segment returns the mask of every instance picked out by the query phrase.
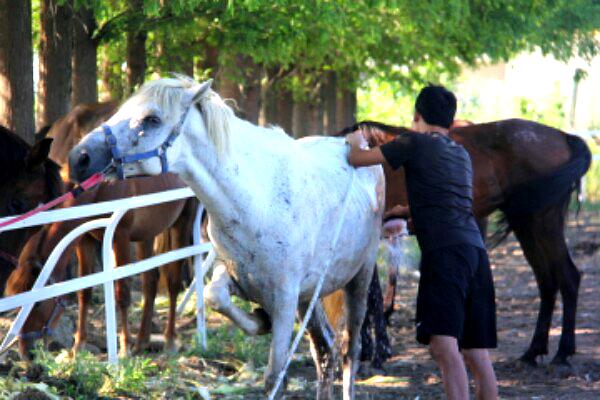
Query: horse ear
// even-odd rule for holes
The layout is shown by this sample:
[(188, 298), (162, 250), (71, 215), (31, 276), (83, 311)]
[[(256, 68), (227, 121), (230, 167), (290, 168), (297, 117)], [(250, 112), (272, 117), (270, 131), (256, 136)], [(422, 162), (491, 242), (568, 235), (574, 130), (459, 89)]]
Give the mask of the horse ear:
[(213, 81), (214, 80), (210, 79), (202, 83), (191, 88), (191, 99), (190, 104), (193, 104), (201, 99), (211, 88), (211, 86)]
[(26, 158), (25, 164), (28, 169), (32, 169), (39, 166), (47, 160), (51, 145), (53, 139), (49, 138), (44, 138), (34, 144)]

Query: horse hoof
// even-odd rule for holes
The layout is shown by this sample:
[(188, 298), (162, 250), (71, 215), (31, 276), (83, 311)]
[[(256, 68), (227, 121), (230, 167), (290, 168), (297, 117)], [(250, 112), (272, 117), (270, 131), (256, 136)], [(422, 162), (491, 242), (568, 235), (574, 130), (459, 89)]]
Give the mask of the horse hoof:
[(520, 357), (518, 361), (523, 364), (529, 367), (536, 367), (538, 366), (537, 359), (536, 361), (537, 356), (529, 353), (525, 353), (524, 355)]
[(556, 354), (552, 361), (551, 360), (551, 365), (555, 366), (564, 367), (572, 367), (572, 366), (568, 360), (568, 357), (563, 355)]
[(271, 321), (269, 316), (267, 312), (262, 308), (257, 308), (252, 311), (251, 315), (259, 322), (259, 327), (256, 333), (258, 335), (263, 335), (271, 333)]

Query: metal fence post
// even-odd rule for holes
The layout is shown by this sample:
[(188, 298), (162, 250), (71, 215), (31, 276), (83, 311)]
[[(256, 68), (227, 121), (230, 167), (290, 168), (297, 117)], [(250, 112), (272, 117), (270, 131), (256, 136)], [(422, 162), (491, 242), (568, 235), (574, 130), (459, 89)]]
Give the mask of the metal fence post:
[[(104, 295), (106, 323), (106, 334), (108, 358), (108, 362), (115, 365), (118, 363), (117, 342), (117, 328), (115, 304), (115, 297), (114, 280), (104, 284)], [(113, 239), (116, 228), (120, 220), (128, 210), (126, 209), (121, 209), (114, 212), (110, 218), (110, 222), (105, 231), (102, 244), (102, 253), (103, 271), (108, 272), (113, 271), (116, 265), (113, 255)], [(122, 349), (124, 352), (128, 349)]]

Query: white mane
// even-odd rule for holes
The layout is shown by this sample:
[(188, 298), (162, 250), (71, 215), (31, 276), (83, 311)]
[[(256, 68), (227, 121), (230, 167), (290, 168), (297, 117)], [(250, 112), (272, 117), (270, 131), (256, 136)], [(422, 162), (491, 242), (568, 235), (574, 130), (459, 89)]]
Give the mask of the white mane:
[[(189, 77), (182, 75), (176, 75), (171, 78), (163, 78), (145, 83), (126, 103), (140, 105), (151, 103), (162, 110), (164, 117), (172, 123), (176, 122), (189, 105), (185, 104), (186, 97), (194, 87), (201, 85)], [(208, 89), (206, 93), (200, 97), (193, 100), (204, 118), (208, 137), (214, 144), (219, 154), (227, 152), (230, 133), (230, 126), (234, 117), (233, 111), (216, 92)]]

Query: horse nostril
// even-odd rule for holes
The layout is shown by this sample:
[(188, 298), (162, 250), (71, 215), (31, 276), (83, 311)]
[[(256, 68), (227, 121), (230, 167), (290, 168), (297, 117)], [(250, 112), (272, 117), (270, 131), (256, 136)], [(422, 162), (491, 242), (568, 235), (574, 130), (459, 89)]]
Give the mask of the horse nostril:
[(90, 157), (88, 153), (86, 151), (82, 150), (79, 156), (79, 158), (77, 164), (80, 168), (85, 168), (89, 167), (90, 163)]

